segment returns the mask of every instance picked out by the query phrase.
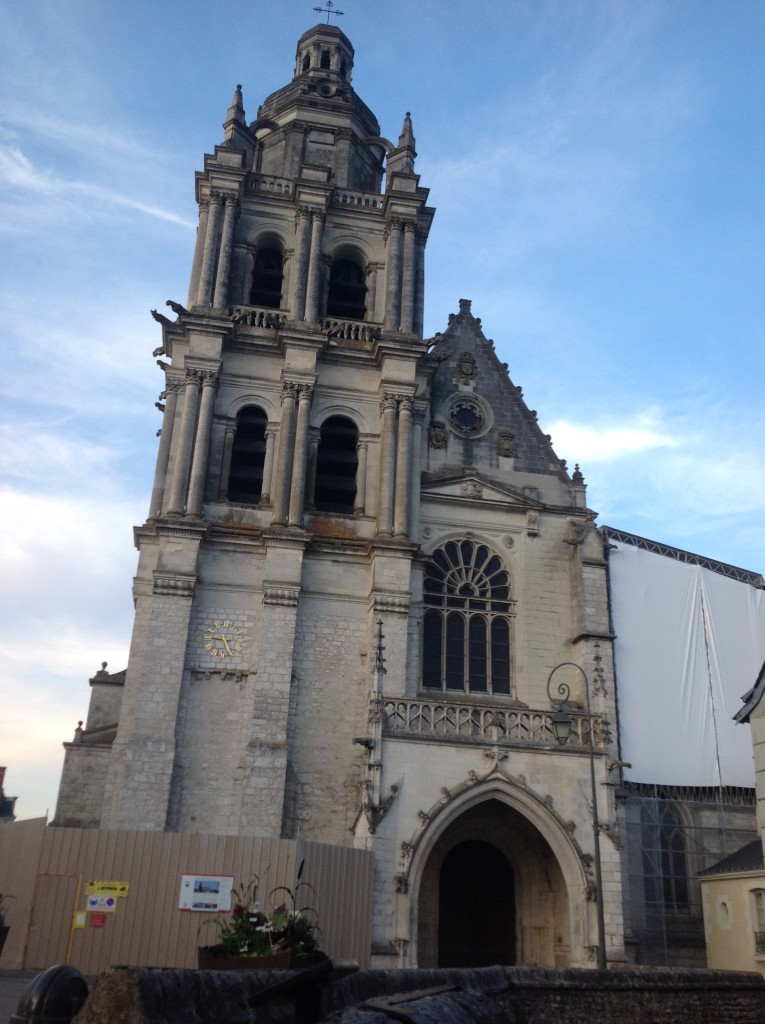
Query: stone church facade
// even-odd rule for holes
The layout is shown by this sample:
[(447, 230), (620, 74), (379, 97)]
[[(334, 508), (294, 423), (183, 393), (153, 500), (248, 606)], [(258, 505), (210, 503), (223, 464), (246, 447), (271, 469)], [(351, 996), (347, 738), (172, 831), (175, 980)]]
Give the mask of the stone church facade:
[[(490, 962), (593, 966), (597, 938), (589, 744), (591, 730), (600, 818), (605, 934), (609, 962), (624, 960), (621, 860), (613, 794), (620, 773), (604, 540), (595, 528), (582, 477), (557, 457), (465, 299), (435, 338), (423, 339), (424, 255), (434, 210), (415, 170), (415, 138), (408, 113), (397, 144), (390, 143), (352, 85), (354, 50), (341, 30), (323, 24), (300, 37), (292, 82), (267, 98), (249, 124), (238, 87), (225, 121), (225, 137), (195, 179), (201, 216), (187, 302), (163, 317), (159, 361), (165, 375), (164, 413), (149, 517), (135, 532), (140, 554), (134, 589), (136, 615), (127, 671), (94, 676), (89, 719), (68, 747), (54, 825), (295, 837), (375, 851), (374, 964), (385, 966)], [(574, 727), (564, 746), (554, 739), (553, 717), (562, 699)], [(582, 682), (590, 680), (591, 717)]]

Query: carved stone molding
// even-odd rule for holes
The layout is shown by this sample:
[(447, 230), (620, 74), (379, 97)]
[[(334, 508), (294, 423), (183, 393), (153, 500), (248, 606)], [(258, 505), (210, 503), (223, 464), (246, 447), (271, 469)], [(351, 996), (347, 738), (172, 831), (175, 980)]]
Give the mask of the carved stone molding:
[(195, 574), (180, 574), (155, 570), (153, 574), (153, 593), (159, 595), (184, 597), (189, 599), (193, 597), (197, 578)]
[(267, 605), (278, 605), (292, 607), (297, 607), (300, 591), (300, 586), (278, 585), (263, 583), (263, 602)]

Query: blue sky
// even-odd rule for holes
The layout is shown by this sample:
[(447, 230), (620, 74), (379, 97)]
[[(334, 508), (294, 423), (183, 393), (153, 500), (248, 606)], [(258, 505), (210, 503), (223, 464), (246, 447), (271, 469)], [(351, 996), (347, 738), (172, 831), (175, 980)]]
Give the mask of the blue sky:
[[(405, 111), (412, 111), (421, 179), (438, 211), (428, 247), (426, 332), (436, 333), (466, 297), (561, 457), (581, 465), (598, 521), (751, 569), (765, 571), (765, 344), (765, 69), (765, 5), (759, 0), (476, 0), (472, 4), (430, 0), (344, 0), (339, 23), (356, 48), (354, 87), (379, 118), (382, 134), (396, 141)], [(185, 301), (195, 232), (194, 172), (222, 136), (221, 125), (235, 85), (242, 82), (248, 120), (268, 93), (290, 81), (297, 37), (319, 19), (311, 2), (143, 2), (119, 5), (85, 0), (0, 0), (0, 314), (5, 355), (0, 416), (3, 611), (0, 754), (20, 818), (54, 811), (62, 747), (89, 704), (87, 680), (105, 659), (113, 671), (125, 666), (131, 626), (132, 526), (145, 520), (160, 420), (154, 405), (163, 380), (150, 355), (161, 336), (148, 311), (170, 298)]]

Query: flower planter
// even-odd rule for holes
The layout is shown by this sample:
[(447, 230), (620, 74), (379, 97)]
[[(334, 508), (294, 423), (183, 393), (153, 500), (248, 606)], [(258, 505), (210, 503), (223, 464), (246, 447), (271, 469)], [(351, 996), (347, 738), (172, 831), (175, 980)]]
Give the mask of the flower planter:
[(214, 947), (198, 947), (198, 970), (217, 970), (238, 971), (288, 969), (294, 966), (293, 961), (293, 954), (291, 950), (285, 950), (269, 956), (252, 957), (231, 955), (225, 953), (221, 954), (214, 951)]

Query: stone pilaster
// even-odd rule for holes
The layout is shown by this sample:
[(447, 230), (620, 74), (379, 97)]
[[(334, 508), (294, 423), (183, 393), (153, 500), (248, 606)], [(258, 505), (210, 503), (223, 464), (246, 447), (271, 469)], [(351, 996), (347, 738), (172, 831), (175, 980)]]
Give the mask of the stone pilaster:
[(401, 331), (410, 333), (414, 330), (415, 308), (416, 271), (415, 264), (416, 254), (415, 245), (416, 225), (411, 221), (405, 221), (404, 226), (402, 283), (401, 294), (401, 309), (399, 326)]
[(380, 475), (378, 493), (377, 531), (381, 534), (391, 534), (393, 530), (393, 508), (395, 477), (396, 432), (396, 421), (397, 401), (395, 395), (385, 394), (381, 406), (382, 417), (380, 467)]
[(150, 506), (150, 518), (155, 518), (161, 515), (167, 480), (168, 463), (174, 427), (178, 399), (180, 391), (183, 386), (183, 381), (176, 376), (171, 377), (170, 373), (176, 371), (168, 371), (166, 378), (166, 391), (165, 408), (160, 435), (160, 442), (157, 459)]
[(180, 427), (177, 441), (173, 446), (174, 460), (170, 493), (167, 510), (169, 514), (182, 515), (185, 511), (185, 504), (198, 402), (200, 375), (197, 370), (186, 370), (186, 377)]
[(202, 510), (210, 446), (210, 434), (215, 397), (218, 381), (218, 375), (212, 371), (203, 371), (201, 375), (202, 393), (191, 467), (187, 513), (191, 515), (199, 515)]
[(225, 206), (220, 250), (213, 303), (215, 308), (224, 308), (227, 304), (228, 299), (231, 258), (238, 207), (237, 198), (232, 195), (226, 195), (224, 200)]
[(401, 314), (401, 275), (402, 253), (402, 221), (395, 217), (388, 226), (387, 239), (387, 249), (386, 294), (385, 325), (388, 330), (398, 330), (400, 326)]
[(408, 536), (410, 469), (410, 448), (411, 422), (413, 402), (411, 398), (401, 397), (398, 403), (398, 420), (395, 489), (394, 531), (396, 536)]
[(324, 213), (320, 210), (311, 210), (311, 234), (305, 312), (305, 321), (314, 323), (318, 317), (318, 313), (321, 284), (321, 256), (324, 225)]
[(199, 218), (187, 302), (188, 307), (196, 304), (199, 287), (199, 283), (208, 228), (210, 200), (206, 198), (199, 201)]
[(279, 445), (276, 477), (274, 491), (272, 525), (287, 525), (292, 468), (294, 452), (297, 385), (290, 382), (284, 382), (282, 392), (282, 415), (279, 436)]
[(260, 502), (261, 506), (268, 506), (271, 501), (271, 491), (273, 476), (274, 457), (277, 428), (275, 424), (267, 424), (265, 431), (265, 440), (266, 446)]
[(297, 421), (288, 520), (288, 525), (302, 527), (304, 507), (306, 472), (309, 444), (308, 432), (310, 411), (313, 389), (307, 385), (298, 385), (298, 398)]
[(217, 252), (220, 219), (224, 198), (218, 191), (211, 194), (210, 205), (210, 211), (206, 229), (205, 240), (196, 305), (206, 306), (210, 304), (212, 296), (214, 271)]
[(308, 262), (309, 264), (309, 236), (311, 228), (310, 208), (301, 206), (296, 213), (296, 241), (291, 278), (292, 291), (290, 304), (291, 316), (292, 320), (302, 320), (305, 314)]

